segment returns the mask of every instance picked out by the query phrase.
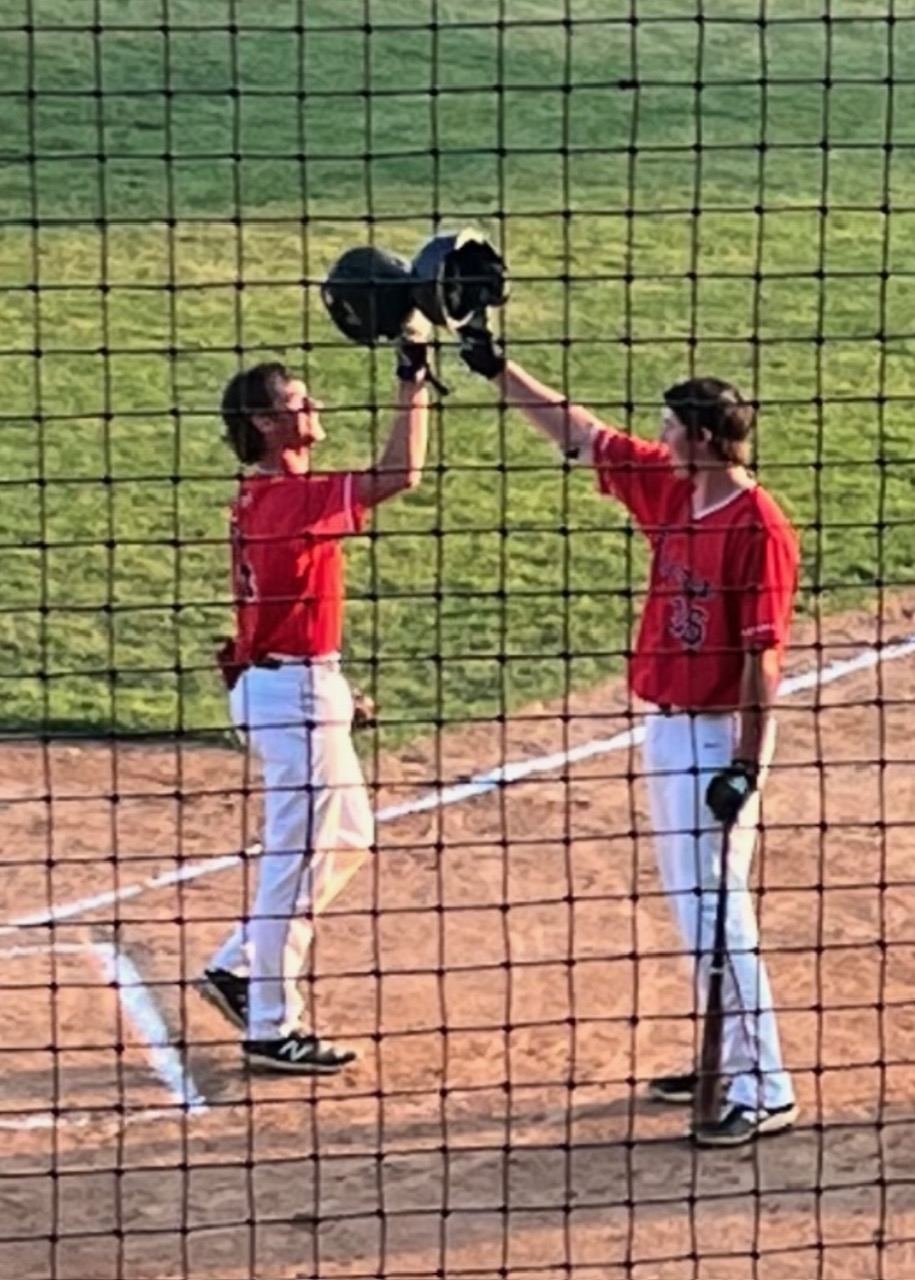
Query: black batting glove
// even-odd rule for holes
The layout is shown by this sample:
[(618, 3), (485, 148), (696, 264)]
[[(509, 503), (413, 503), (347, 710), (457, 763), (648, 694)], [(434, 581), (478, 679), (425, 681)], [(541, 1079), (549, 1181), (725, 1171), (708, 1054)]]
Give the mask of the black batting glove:
[(426, 382), (433, 386), (444, 396), (449, 390), (435, 376), (429, 366), (429, 347), (432, 331), (431, 324), (416, 312), (408, 321), (401, 336), (396, 342), (396, 376), (400, 381), (418, 386)]
[(402, 382), (420, 384), (426, 380), (429, 371), (428, 364), (428, 347), (426, 343), (402, 340), (397, 343), (396, 377)]
[(758, 782), (758, 769), (752, 762), (736, 760), (713, 776), (706, 791), (705, 802), (716, 820), (723, 825), (729, 826), (735, 823), (744, 805), (757, 788)]
[(470, 371), (489, 380), (493, 379), (503, 372), (506, 366), (505, 356), (488, 327), (485, 315), (477, 316), (460, 330), (460, 359)]

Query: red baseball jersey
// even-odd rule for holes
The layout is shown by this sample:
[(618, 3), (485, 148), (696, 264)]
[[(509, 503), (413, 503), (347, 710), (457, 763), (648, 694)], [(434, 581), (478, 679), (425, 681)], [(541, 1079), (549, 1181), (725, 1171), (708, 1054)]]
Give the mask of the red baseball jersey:
[(339, 539), (361, 530), (365, 512), (357, 501), (355, 472), (266, 475), (253, 475), (242, 479), (230, 516), (233, 579), (236, 613), (235, 661), (246, 666), (270, 653), (301, 657), (318, 657), (341, 651), (345, 593), (343, 552)]
[(652, 553), (649, 585), (635, 650), (630, 662), (630, 684), (634, 693), (648, 702), (691, 710), (733, 709), (739, 706), (745, 653), (774, 647), (782, 655), (787, 644), (798, 580), (799, 548), (796, 533), (774, 499), (760, 486), (741, 491), (697, 516), (692, 513), (692, 481), (677, 478), (669, 465), (666, 447), (608, 429), (599, 432), (592, 451), (599, 490), (622, 501), (650, 542)]

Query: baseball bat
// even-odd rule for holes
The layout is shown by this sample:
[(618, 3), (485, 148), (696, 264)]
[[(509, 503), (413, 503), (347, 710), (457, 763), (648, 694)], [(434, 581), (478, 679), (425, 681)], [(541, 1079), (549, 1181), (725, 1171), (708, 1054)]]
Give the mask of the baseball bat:
[(728, 865), (731, 825), (725, 825), (722, 835), (720, 877), (717, 893), (715, 921), (708, 990), (701, 1047), (697, 1096), (697, 1117), (700, 1124), (714, 1123), (720, 1118), (722, 1099), (722, 1050), (724, 1015), (723, 1006), (723, 984), (727, 958)]

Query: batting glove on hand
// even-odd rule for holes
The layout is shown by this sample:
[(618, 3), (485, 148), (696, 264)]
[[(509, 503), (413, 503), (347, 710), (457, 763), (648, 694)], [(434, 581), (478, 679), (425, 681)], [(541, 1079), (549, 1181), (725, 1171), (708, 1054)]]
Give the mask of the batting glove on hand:
[(506, 364), (505, 356), (496, 343), (483, 314), (476, 317), (460, 330), (460, 358), (469, 370), (489, 380), (494, 378), (504, 371)]
[(429, 382), (443, 395), (449, 390), (434, 376), (429, 366), (429, 345), (432, 335), (432, 325), (420, 313), (414, 312), (405, 325), (402, 333), (396, 344), (397, 357), (396, 366), (396, 375), (400, 381), (417, 385)]
[(744, 805), (757, 788), (758, 772), (755, 765), (746, 761), (734, 761), (731, 765), (715, 774), (708, 785), (705, 797), (706, 804), (716, 820), (723, 825), (730, 826), (736, 821)]

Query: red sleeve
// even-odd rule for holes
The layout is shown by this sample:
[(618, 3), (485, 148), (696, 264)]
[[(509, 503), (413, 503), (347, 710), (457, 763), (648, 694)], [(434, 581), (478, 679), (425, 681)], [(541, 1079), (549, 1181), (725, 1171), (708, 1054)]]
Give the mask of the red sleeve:
[(361, 531), (366, 511), (358, 500), (355, 474), (351, 472), (334, 472), (324, 474), (314, 473), (301, 477), (303, 506), (302, 523), (305, 531), (322, 537), (341, 537)]
[(782, 648), (787, 644), (798, 582), (799, 550), (796, 536), (788, 523), (764, 523), (747, 529), (746, 545), (735, 548), (740, 570), (740, 623), (743, 643), (746, 650)]
[(592, 457), (599, 493), (614, 497), (624, 504), (639, 524), (643, 526), (659, 523), (671, 488), (677, 481), (670, 467), (666, 448), (658, 443), (643, 440), (612, 429), (601, 429), (596, 434), (592, 448)]

